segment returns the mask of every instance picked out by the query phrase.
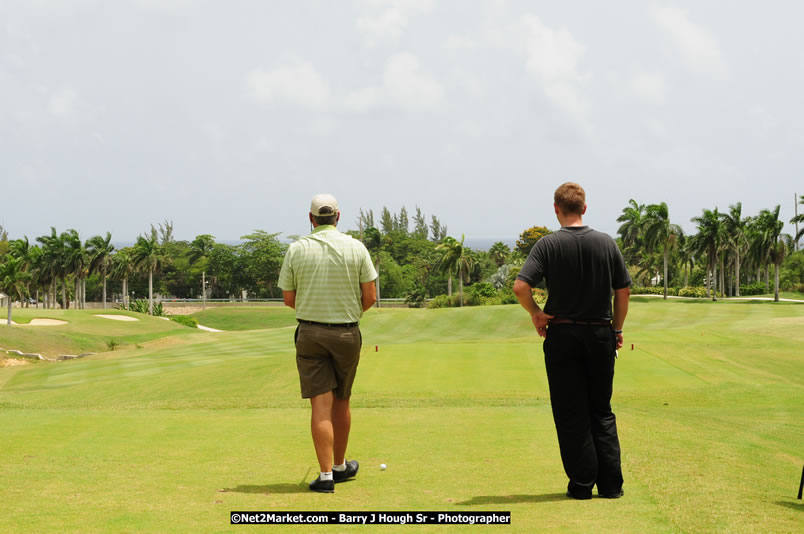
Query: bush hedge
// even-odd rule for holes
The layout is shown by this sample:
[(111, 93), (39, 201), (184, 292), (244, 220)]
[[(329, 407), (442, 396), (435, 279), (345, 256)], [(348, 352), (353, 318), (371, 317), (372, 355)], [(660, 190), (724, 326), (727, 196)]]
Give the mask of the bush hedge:
[(688, 287), (680, 288), (677, 292), (677, 296), (684, 297), (706, 298), (706, 288), (699, 286), (690, 286)]
[[(478, 306), (512, 304), (517, 304), (518, 300), (514, 294), (510, 289), (502, 288), (497, 290), (487, 283), (478, 283), (465, 289), (464, 294), (464, 306)], [(431, 309), (454, 307), (460, 306), (460, 299), (458, 293), (451, 296), (445, 295), (439, 295), (430, 300), (427, 307)], [(534, 300), (541, 306), (546, 302), (546, 292), (542, 289), (534, 288), (533, 291)], [(474, 290), (475, 286), (480, 286)]]
[(758, 295), (763, 294), (768, 292), (765, 287), (765, 284), (761, 282), (755, 282), (749, 285), (740, 285), (740, 292), (741, 296), (745, 296)]
[[(147, 299), (138, 299), (129, 303), (128, 311), (131, 311), (139, 313), (148, 314), (149, 305)], [(163, 316), (164, 314), (162, 303), (155, 301), (153, 304), (153, 316)], [(125, 307), (121, 306), (120, 309), (125, 309)]]
[(168, 317), (170, 320), (191, 328), (198, 328), (198, 322), (196, 318), (191, 316), (185, 315), (173, 315)]

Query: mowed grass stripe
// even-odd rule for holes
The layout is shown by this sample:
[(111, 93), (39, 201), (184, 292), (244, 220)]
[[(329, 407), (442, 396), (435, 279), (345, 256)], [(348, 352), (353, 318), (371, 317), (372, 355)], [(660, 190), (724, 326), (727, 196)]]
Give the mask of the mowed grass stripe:
[[(0, 427), (0, 449), (7, 453), (0, 467), (0, 531), (40, 530), (191, 531), (226, 530), (229, 509), (345, 509), (385, 509), (512, 510), (514, 532), (588, 531), (605, 532), (796, 531), (802, 517), (794, 497), (802, 462), (800, 444), (804, 442), (804, 369), (800, 364), (800, 333), (792, 331), (804, 317), (804, 306), (723, 302), (634, 301), (626, 329), (626, 345), (617, 363), (613, 404), (621, 434), (627, 498), (617, 501), (572, 502), (562, 497), (565, 485), (550, 410), (541, 343), (525, 313), (515, 306), (457, 310), (371, 310), (362, 323), (365, 343), (353, 401), (353, 436), (349, 454), (361, 460), (361, 474), (356, 481), (339, 486), (335, 497), (312, 495), (304, 488), (316, 468), (309, 436), (309, 404), (299, 398), (291, 327), (180, 337), (75, 361), (0, 370)], [(51, 375), (62, 382), (46, 389)], [(390, 466), (384, 473), (375, 467), (382, 461)], [(322, 526), (322, 533), (343, 530)]]

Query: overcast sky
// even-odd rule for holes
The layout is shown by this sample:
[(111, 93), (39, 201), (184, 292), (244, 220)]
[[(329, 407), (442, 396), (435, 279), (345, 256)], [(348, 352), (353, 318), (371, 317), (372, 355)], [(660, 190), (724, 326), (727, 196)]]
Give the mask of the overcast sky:
[(355, 228), (357, 210), (406, 209), (437, 215), (455, 237), (513, 239), (533, 224), (556, 228), (551, 193), (565, 180), (579, 181), (587, 190), (587, 224), (610, 233), (617, 231), (616, 218), (631, 197), (642, 203), (668, 202), (671, 220), (692, 232), (691, 217), (741, 201), (746, 216), (781, 203), (785, 223), (793, 216), (793, 194), (804, 194), (804, 31), (804, 3), (793, 1), (682, 1), (318, 0), (269, 1), (155, 0), (0, 0), (0, 222), (13, 238), (76, 228), (84, 238), (110, 230), (115, 241), (132, 241), (159, 221), (172, 220), (178, 240), (209, 232), (219, 240), (233, 240), (256, 229), (287, 234), (306, 234), (308, 205), (313, 194), (327, 191), (339, 197), (343, 229)]

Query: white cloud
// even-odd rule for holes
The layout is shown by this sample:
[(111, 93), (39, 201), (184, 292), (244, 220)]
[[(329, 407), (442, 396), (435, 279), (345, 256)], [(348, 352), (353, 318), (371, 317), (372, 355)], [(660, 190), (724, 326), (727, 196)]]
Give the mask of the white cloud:
[(177, 13), (194, 7), (198, 0), (137, 0), (137, 3), (143, 7), (149, 9), (156, 11), (168, 13)]
[(445, 43), (445, 47), (450, 51), (471, 50), (477, 47), (477, 43), (470, 39), (454, 35), (450, 35)]
[(710, 30), (691, 21), (686, 10), (672, 6), (655, 6), (652, 10), (653, 17), (658, 26), (668, 33), (672, 40), (682, 53), (690, 68), (699, 73), (717, 78), (725, 77), (730, 70), (723, 57), (717, 40)]
[(541, 82), (544, 94), (561, 109), (583, 120), (588, 110), (588, 104), (577, 86), (585, 78), (578, 72), (578, 64), (585, 51), (584, 46), (575, 39), (567, 29), (555, 30), (544, 25), (537, 16), (528, 15), (523, 18), (525, 33), (526, 70)]
[(556, 81), (568, 81), (577, 80), (581, 78), (577, 71), (577, 64), (584, 52), (584, 47), (574, 39), (566, 29), (554, 30), (544, 25), (538, 17), (529, 15), (524, 17), (523, 23), (526, 29), (526, 47), (527, 59), (526, 68), (530, 72), (549, 82)]
[(588, 110), (588, 102), (580, 93), (576, 86), (570, 83), (564, 82), (554, 82), (545, 85), (544, 90), (545, 95), (555, 104), (564, 111), (580, 119), (584, 119)]
[(364, 0), (362, 3), (375, 12), (359, 17), (356, 22), (356, 28), (364, 35), (364, 44), (372, 48), (384, 40), (397, 41), (407, 27), (410, 20), (415, 15), (427, 13), (432, 10), (434, 4), (433, 0)]
[(390, 58), (386, 65), (383, 80), (385, 90), (392, 102), (406, 109), (421, 109), (434, 107), (440, 104), (443, 99), (443, 90), (440, 84), (428, 74), (421, 71), (417, 57), (408, 53), (399, 53)]
[(370, 86), (352, 92), (345, 98), (344, 107), (348, 112), (367, 112), (385, 106), (393, 106), (412, 111), (419, 111), (436, 107), (443, 101), (444, 91), (440, 83), (427, 73), (422, 71), (418, 57), (409, 53), (401, 53), (390, 57), (386, 63), (381, 86)]
[(55, 91), (49, 96), (48, 105), (48, 109), (53, 115), (61, 117), (73, 114), (75, 110), (77, 102), (77, 94), (72, 88), (66, 87)]
[(668, 90), (663, 74), (656, 72), (640, 72), (633, 76), (630, 83), (630, 88), (633, 94), (643, 101), (656, 104), (662, 104), (666, 101)]
[(376, 87), (367, 87), (353, 92), (346, 96), (345, 104), (346, 110), (359, 113), (371, 111), (380, 105), (382, 97), (382, 91)]
[(330, 98), (328, 84), (321, 77), (312, 65), (306, 62), (298, 62), (293, 66), (283, 66), (268, 72), (260, 69), (256, 69), (250, 72), (247, 77), (248, 86), (256, 100), (262, 105), (269, 106), (279, 102), (288, 102), (305, 108), (320, 109), (326, 107)]
[(748, 114), (757, 124), (759, 133), (766, 135), (777, 127), (779, 123), (778, 119), (773, 115), (764, 107), (760, 105), (756, 105), (748, 109)]

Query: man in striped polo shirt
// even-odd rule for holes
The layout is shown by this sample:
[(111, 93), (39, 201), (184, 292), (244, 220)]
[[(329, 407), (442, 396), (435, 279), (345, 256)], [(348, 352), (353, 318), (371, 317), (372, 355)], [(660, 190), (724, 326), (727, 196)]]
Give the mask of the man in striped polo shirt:
[(311, 403), (311, 431), (321, 473), (309, 486), (312, 491), (334, 493), (334, 483), (354, 477), (360, 467), (355, 459), (347, 462), (345, 456), (351, 424), (350, 395), (359, 360), (362, 338), (358, 325), (360, 317), (377, 301), (374, 280), (378, 277), (368, 252), (363, 243), (335, 229), (340, 217), (337, 200), (330, 194), (319, 194), (312, 199), (309, 218), (314, 228), (310, 234), (291, 244), (284, 258), (278, 285), (282, 288), (285, 305), (295, 309), (298, 325), (295, 336), (297, 365), (303, 398), (309, 398)]

